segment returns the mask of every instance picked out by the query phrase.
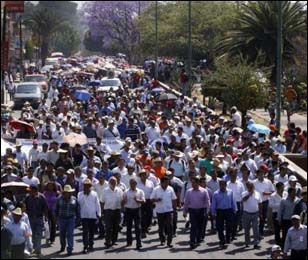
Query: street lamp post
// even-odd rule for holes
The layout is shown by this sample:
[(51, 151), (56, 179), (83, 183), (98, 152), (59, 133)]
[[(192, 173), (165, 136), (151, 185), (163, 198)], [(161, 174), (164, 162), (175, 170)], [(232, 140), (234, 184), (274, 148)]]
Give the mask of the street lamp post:
[(276, 116), (277, 114), (276, 122), (276, 126), (279, 131), (280, 131), (281, 125), (281, 87), (282, 57), (282, 3), (281, 1), (277, 1), (278, 12), (277, 27), (277, 62), (276, 73), (277, 71), (276, 78)]
[[(188, 29), (189, 33), (188, 42), (188, 75), (189, 81), (193, 80), (192, 79), (192, 44), (191, 40), (192, 36), (192, 32), (191, 15), (191, 2), (193, 1), (188, 1), (189, 12), (188, 15), (188, 23), (189, 27)], [(188, 92), (188, 96), (191, 97), (191, 87), (190, 82), (189, 84), (188, 88), (189, 88)]]
[[(2, 38), (2, 44), (5, 44), (6, 28), (6, 17), (7, 15), (6, 6), (4, 6), (3, 17), (3, 21)], [(1, 86), (1, 104), (4, 104), (5, 100), (4, 99), (5, 92), (4, 91), (4, 68), (1, 68), (1, 81), (2, 79)], [(5, 57), (1, 57), (2, 59)]]
[(22, 18), (20, 15), (20, 19), (19, 23), (20, 27), (19, 33), (20, 43), (20, 78), (22, 81), (23, 77), (23, 48), (22, 33)]
[(157, 81), (158, 79), (158, 1), (156, 1), (155, 4), (155, 40), (156, 44), (155, 49), (155, 77)]

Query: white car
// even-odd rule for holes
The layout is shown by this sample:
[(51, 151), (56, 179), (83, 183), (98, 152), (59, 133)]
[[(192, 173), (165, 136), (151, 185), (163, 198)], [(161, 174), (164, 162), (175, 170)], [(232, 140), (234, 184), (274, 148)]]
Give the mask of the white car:
[(36, 82), (25, 82), (17, 85), (15, 94), (14, 95), (14, 102), (15, 108), (18, 107), (25, 105), (23, 104), (28, 101), (33, 107), (33, 108), (37, 109), (43, 98), (44, 97), (41, 88), (40, 84)]
[(122, 87), (122, 84), (119, 78), (108, 78), (106, 77), (101, 80), (101, 87), (98, 88), (98, 91), (106, 92), (113, 91), (115, 92), (116, 91), (121, 87)]

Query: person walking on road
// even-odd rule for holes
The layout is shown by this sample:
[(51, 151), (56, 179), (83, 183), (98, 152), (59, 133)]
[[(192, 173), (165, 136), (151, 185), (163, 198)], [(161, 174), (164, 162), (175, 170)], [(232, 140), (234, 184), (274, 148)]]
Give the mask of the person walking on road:
[(60, 242), (61, 246), (60, 253), (65, 251), (66, 241), (68, 245), (67, 250), (67, 256), (71, 256), (74, 246), (74, 234), (75, 222), (78, 210), (78, 205), (76, 197), (72, 196), (72, 194), (75, 190), (69, 185), (65, 185), (64, 189), (62, 193), (62, 196), (57, 199), (55, 213), (57, 221), (55, 221), (59, 223), (60, 237)]
[(185, 198), (183, 214), (185, 219), (187, 216), (187, 212), (189, 212), (190, 216), (191, 227), (190, 234), (190, 248), (193, 249), (200, 245), (202, 237), (203, 226), (205, 223), (205, 213), (210, 207), (210, 198), (208, 192), (204, 188), (200, 187), (200, 180), (197, 176), (193, 178), (192, 183), (193, 188), (188, 190)]
[[(230, 243), (232, 228), (232, 219), (237, 207), (235, 201), (234, 196), (232, 191), (226, 188), (226, 180), (220, 180), (219, 183), (220, 189), (213, 194), (211, 211), (214, 218), (216, 217), (216, 226), (218, 231), (218, 235), (220, 243), (220, 247), (224, 249), (225, 245)], [(226, 224), (226, 236), (224, 233), (224, 228)]]
[(84, 191), (78, 192), (78, 202), (80, 206), (80, 213), (82, 224), (83, 236), (83, 240), (84, 248), (83, 253), (86, 254), (90, 251), (94, 250), (93, 246), (94, 244), (94, 235), (96, 226), (96, 222), (99, 217), (101, 217), (101, 208), (97, 193), (91, 189), (92, 183), (90, 179), (86, 179), (83, 184), (84, 184)]
[(173, 211), (176, 210), (177, 203), (177, 198), (173, 189), (169, 184), (169, 177), (165, 176), (161, 178), (161, 185), (156, 187), (153, 191), (151, 195), (151, 199), (156, 205), (156, 209), (159, 228), (159, 237), (161, 242), (161, 246), (164, 246), (166, 241), (166, 234), (167, 236), (167, 244), (169, 248), (172, 248), (172, 236), (173, 238), (172, 229), (172, 219)]
[(132, 223), (134, 222), (135, 233), (137, 245), (136, 244), (136, 249), (138, 250), (142, 247), (141, 240), (140, 230), (141, 214), (141, 205), (146, 202), (145, 201), (145, 195), (143, 191), (141, 189), (137, 188), (137, 182), (135, 178), (134, 178), (130, 180), (130, 188), (125, 191), (124, 196), (124, 200), (125, 210), (127, 225), (127, 246), (131, 246), (132, 244)]
[(245, 232), (245, 240), (246, 248), (249, 247), (250, 241), (250, 229), (252, 224), (253, 229), (254, 241), (254, 248), (257, 249), (258, 247), (259, 239), (258, 220), (259, 216), (261, 220), (262, 216), (262, 200), (261, 195), (259, 192), (255, 191), (254, 185), (253, 183), (249, 181), (246, 185), (248, 190), (242, 193), (243, 205), (243, 225)]
[(106, 239), (105, 243), (106, 249), (109, 249), (112, 245), (116, 245), (119, 229), (119, 225), (121, 218), (121, 210), (123, 206), (124, 200), (124, 194), (121, 188), (117, 184), (117, 180), (114, 176), (109, 179), (109, 187), (105, 189), (102, 196), (101, 201), (103, 209), (105, 222), (106, 232)]
[(307, 259), (307, 226), (305, 225), (300, 224), (300, 216), (298, 215), (293, 215), (292, 218), (292, 225), (293, 225), (288, 231), (285, 242), (283, 251), (284, 253), (284, 259), (287, 259), (287, 254), (290, 249), (291, 249), (291, 259)]

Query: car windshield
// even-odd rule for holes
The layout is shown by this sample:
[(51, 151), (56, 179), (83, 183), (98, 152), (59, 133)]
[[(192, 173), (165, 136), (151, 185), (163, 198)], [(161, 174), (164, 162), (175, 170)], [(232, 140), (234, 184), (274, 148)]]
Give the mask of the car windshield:
[(116, 87), (120, 86), (120, 82), (117, 80), (102, 80), (101, 82), (103, 87), (104, 86), (118, 86)]
[(44, 81), (46, 80), (44, 76), (26, 76), (24, 80), (26, 82), (39, 82)]
[(36, 93), (37, 86), (35, 85), (21, 85), (17, 87), (17, 89), (16, 93)]

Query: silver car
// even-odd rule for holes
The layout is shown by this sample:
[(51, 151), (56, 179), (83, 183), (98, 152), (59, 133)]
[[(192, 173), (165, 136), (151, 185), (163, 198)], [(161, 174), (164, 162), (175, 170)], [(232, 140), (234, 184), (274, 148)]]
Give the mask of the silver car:
[(43, 94), (40, 87), (40, 84), (36, 82), (25, 82), (17, 85), (16, 90), (14, 97), (14, 104), (15, 108), (22, 107), (27, 100), (32, 106), (32, 107), (36, 109), (38, 108), (40, 103), (43, 98)]

